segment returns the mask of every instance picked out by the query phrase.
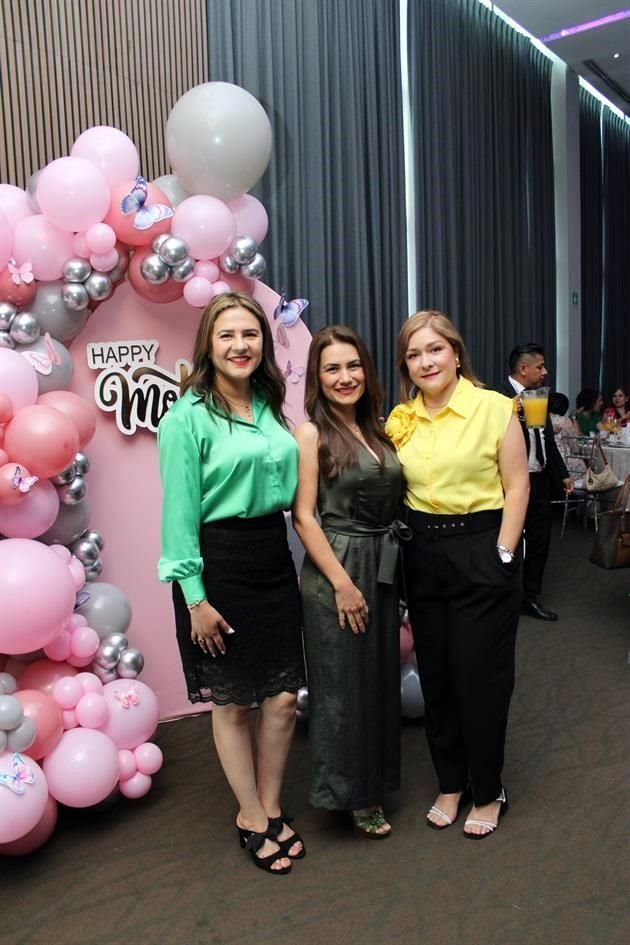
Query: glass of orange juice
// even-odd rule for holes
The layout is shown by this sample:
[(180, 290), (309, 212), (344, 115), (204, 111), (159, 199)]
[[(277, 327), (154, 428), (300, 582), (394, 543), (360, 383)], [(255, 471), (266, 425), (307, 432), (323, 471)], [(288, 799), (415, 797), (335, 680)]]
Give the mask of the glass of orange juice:
[(544, 429), (546, 423), (549, 393), (550, 387), (542, 387), (534, 389), (525, 389), (520, 394), (526, 426), (531, 429)]

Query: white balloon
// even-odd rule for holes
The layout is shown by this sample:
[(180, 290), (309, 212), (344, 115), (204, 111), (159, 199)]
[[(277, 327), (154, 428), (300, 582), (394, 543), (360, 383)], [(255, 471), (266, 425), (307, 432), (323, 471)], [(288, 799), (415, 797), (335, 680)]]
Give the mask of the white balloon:
[(269, 162), (272, 146), (272, 134), (270, 122), (262, 106), (249, 92), (233, 84), (221, 82), (209, 82), (195, 87), (183, 95), (177, 102), (170, 113), (166, 128), (166, 147), (169, 161), (181, 185), (192, 194), (207, 194), (226, 201), (232, 201), (247, 191), (260, 179)]
[(184, 200), (191, 196), (191, 195), (183, 186), (175, 174), (164, 175), (154, 180), (153, 184), (161, 190), (169, 199), (174, 209)]

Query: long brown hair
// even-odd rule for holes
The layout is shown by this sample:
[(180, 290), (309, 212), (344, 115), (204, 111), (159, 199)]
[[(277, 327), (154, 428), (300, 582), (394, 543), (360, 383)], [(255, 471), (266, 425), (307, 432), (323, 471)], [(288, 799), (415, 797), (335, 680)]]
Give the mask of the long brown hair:
[(319, 466), (324, 479), (329, 482), (338, 476), (346, 468), (359, 465), (358, 442), (323, 394), (319, 378), (321, 355), (326, 348), (335, 343), (346, 343), (356, 348), (365, 375), (365, 390), (356, 406), (356, 421), (368, 446), (375, 453), (383, 469), (386, 450), (394, 449), (383, 431), (379, 416), (384, 394), (370, 354), (363, 340), (353, 329), (343, 326), (332, 326), (321, 329), (313, 336), (309, 350), (305, 381), (305, 411), (319, 433)]
[(240, 292), (232, 292), (215, 296), (204, 311), (198, 329), (193, 350), (193, 362), (191, 374), (184, 379), (181, 385), (181, 395), (190, 388), (208, 404), (211, 398), (213, 403), (219, 405), (229, 417), (230, 409), (226, 400), (217, 388), (215, 371), (211, 356), (213, 330), (218, 317), (224, 312), (232, 308), (243, 308), (253, 315), (257, 320), (261, 329), (263, 341), (262, 361), (251, 376), (251, 383), (262, 393), (269, 404), (276, 419), (286, 426), (283, 410), (285, 395), (285, 383), (284, 378), (275, 360), (272, 333), (264, 311), (254, 299)]
[(460, 334), (448, 317), (442, 312), (431, 310), (417, 312), (406, 320), (402, 327), (398, 338), (396, 354), (396, 366), (400, 373), (400, 398), (402, 402), (409, 400), (415, 394), (416, 389), (410, 377), (405, 358), (411, 337), (415, 332), (426, 327), (430, 327), (450, 344), (459, 360), (457, 375), (465, 377), (478, 387), (484, 387), (483, 383), (477, 378), (472, 369), (469, 355)]

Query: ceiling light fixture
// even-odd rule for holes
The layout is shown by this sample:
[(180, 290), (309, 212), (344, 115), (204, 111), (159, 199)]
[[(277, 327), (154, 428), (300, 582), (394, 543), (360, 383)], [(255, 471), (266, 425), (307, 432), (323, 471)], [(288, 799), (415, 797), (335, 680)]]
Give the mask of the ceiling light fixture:
[(547, 43), (606, 25), (626, 19), (630, 17), (630, 8), (629, 9), (610, 14), (575, 26), (565, 28), (561, 30), (539, 38), (543, 43)]

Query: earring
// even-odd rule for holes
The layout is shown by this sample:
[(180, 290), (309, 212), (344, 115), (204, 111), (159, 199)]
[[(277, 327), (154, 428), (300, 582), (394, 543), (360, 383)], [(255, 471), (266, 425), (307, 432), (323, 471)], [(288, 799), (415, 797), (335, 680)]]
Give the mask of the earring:
[(458, 357), (456, 357), (456, 368), (460, 368), (460, 361)]

